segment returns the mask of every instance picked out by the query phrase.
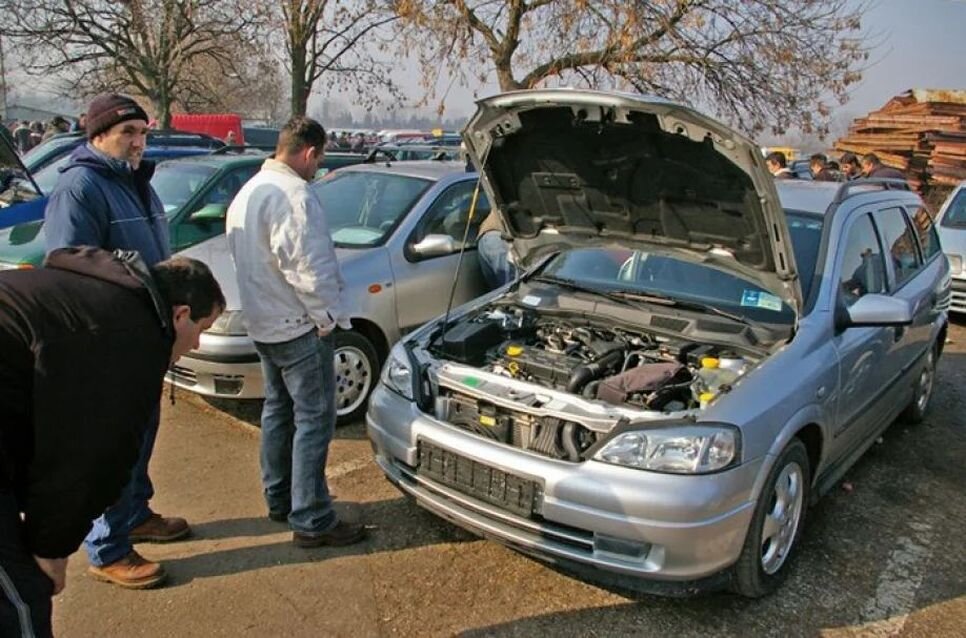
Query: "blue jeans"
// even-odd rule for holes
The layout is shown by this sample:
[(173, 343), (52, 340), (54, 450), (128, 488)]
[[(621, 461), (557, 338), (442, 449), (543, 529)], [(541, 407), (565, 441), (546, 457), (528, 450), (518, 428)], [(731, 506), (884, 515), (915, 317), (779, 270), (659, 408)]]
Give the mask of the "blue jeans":
[(149, 518), (152, 513), (148, 504), (154, 493), (153, 486), (148, 475), (148, 468), (158, 431), (160, 415), (160, 402), (146, 424), (141, 449), (130, 480), (123, 490), (117, 502), (106, 510), (94, 523), (84, 542), (84, 546), (91, 564), (97, 566), (109, 565), (126, 556), (133, 548), (129, 540), (130, 531)]
[(507, 283), (515, 277), (515, 267), (508, 261), (508, 246), (498, 231), (488, 231), (478, 238), (477, 245), (481, 269), (485, 281), (490, 288), (494, 289)]
[(336, 520), (325, 477), (328, 450), (336, 422), (333, 336), (320, 337), (313, 331), (282, 344), (254, 342), (261, 361), (264, 380), (265, 396), (261, 418), (261, 447), (260, 454), (264, 495), (270, 512), (287, 513), (290, 526), (295, 531), (306, 533), (324, 532), (334, 527)]

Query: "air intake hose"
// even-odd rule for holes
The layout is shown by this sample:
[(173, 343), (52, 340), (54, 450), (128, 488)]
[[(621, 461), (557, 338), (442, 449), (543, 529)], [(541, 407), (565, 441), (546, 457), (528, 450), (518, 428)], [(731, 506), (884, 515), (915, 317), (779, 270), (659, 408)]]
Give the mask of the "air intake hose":
[(622, 362), (624, 358), (624, 353), (622, 349), (615, 349), (605, 354), (588, 364), (577, 367), (572, 374), (568, 382), (567, 387), (567, 392), (578, 394), (583, 387), (591, 381), (599, 378)]

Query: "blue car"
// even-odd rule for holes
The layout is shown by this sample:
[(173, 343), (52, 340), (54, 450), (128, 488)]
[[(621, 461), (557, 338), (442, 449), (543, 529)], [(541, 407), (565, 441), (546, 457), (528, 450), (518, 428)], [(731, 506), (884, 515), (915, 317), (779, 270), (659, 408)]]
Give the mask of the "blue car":
[[(69, 160), (70, 152), (85, 140), (82, 134), (67, 134), (55, 138), (31, 151), (21, 159), (13, 148), (5, 142), (0, 143), (0, 229), (43, 218), (48, 197), (60, 176), (60, 170)], [(210, 153), (214, 144), (222, 144), (213, 138), (187, 133), (149, 134), (144, 158), (156, 161)], [(34, 156), (31, 161), (30, 154), (45, 146), (52, 146), (43, 156)], [(50, 155), (55, 151), (59, 151), (55, 156)], [(40, 168), (31, 168), (31, 164)]]

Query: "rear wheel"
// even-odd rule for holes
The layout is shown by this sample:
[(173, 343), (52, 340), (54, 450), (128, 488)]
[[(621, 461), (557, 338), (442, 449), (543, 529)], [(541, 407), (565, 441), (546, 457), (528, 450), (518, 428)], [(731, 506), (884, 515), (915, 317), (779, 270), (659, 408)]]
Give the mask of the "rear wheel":
[(936, 356), (937, 348), (933, 347), (927, 353), (918, 377), (913, 398), (901, 415), (903, 421), (914, 424), (923, 421), (928, 411), (935, 382)]
[(763, 596), (774, 590), (785, 577), (792, 554), (796, 547), (804, 525), (811, 477), (807, 451), (803, 443), (797, 437), (785, 447), (771, 471), (756, 506), (741, 555), (734, 569), (733, 589), (743, 596), (755, 598)]
[(375, 348), (365, 336), (353, 331), (338, 331), (334, 337), (334, 362), (336, 382), (335, 399), (337, 410), (337, 425), (343, 425), (356, 421), (362, 417), (366, 410), (368, 397), (374, 387), (379, 368), (378, 358)]

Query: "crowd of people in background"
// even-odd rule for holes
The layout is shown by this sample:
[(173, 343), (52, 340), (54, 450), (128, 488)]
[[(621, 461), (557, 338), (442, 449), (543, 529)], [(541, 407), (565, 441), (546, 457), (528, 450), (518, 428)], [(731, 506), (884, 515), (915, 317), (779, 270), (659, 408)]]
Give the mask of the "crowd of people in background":
[(56, 135), (69, 132), (85, 131), (85, 114), (81, 113), (76, 119), (71, 120), (59, 115), (55, 116), (46, 122), (22, 120), (14, 120), (3, 127), (9, 133), (15, 148), (20, 154), (24, 154), (42, 142)]
[[(808, 161), (810, 177), (815, 181), (850, 181), (861, 178), (906, 180), (906, 176), (900, 170), (884, 165), (876, 153), (868, 153), (860, 157), (853, 153), (846, 151), (837, 162), (828, 158), (825, 154), (817, 153), (810, 156)], [(775, 179), (800, 179), (802, 178), (790, 169), (785, 154), (779, 151), (775, 151), (766, 155), (765, 160), (766, 167)]]

